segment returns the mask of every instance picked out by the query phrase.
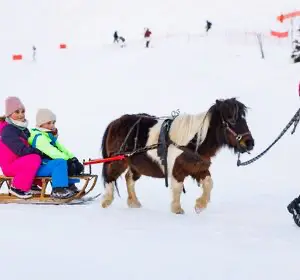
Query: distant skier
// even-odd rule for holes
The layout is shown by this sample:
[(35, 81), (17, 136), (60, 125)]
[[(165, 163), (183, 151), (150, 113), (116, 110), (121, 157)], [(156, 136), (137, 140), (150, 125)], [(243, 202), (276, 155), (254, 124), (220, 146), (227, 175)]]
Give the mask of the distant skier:
[(33, 49), (33, 61), (37, 60), (36, 59), (36, 48), (33, 44), (32, 51)]
[(126, 46), (125, 42), (125, 38), (121, 36), (120, 35), (119, 40), (122, 42), (120, 44), (121, 48), (122, 48)]
[(209, 33), (207, 32), (211, 29), (212, 23), (210, 21), (206, 21), (206, 33)]
[(115, 31), (113, 35), (114, 41), (113, 39), (113, 43), (118, 43), (119, 41), (118, 42), (119, 37), (117, 31)]
[(146, 41), (146, 48), (149, 48), (150, 40), (151, 40), (151, 36), (152, 32), (148, 29), (150, 28), (147, 28), (144, 34), (144, 37)]

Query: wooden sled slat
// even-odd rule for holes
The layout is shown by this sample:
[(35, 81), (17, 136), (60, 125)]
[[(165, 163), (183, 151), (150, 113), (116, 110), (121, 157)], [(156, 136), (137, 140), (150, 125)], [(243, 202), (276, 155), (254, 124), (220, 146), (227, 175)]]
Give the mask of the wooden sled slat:
[[(79, 200), (81, 199), (92, 191), (97, 183), (98, 175), (88, 174), (84, 174), (77, 176), (70, 176), (69, 179), (75, 179), (86, 180), (80, 192), (69, 198), (63, 199), (57, 199), (53, 198), (48, 194), (46, 194), (46, 189), (48, 184), (53, 179), (50, 177), (35, 177), (35, 180), (41, 180), (42, 184), (42, 189), (41, 194), (34, 195), (28, 199), (21, 199), (12, 195), (8, 193), (0, 193), (0, 204), (16, 203), (21, 204), (53, 204), (57, 205), (62, 204), (66, 204), (70, 203), (75, 200)], [(0, 174), (0, 190), (5, 182), (8, 188), (9, 188), (11, 184), (13, 177), (7, 177)]]

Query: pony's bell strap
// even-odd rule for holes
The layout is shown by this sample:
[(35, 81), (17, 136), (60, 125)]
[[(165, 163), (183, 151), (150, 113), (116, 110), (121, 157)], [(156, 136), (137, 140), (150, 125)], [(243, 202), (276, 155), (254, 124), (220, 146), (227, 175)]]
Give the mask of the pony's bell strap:
[(97, 159), (84, 162), (83, 161), (83, 165), (90, 165), (95, 164), (108, 162), (122, 160), (126, 158), (126, 156), (124, 155), (117, 155), (119, 156), (110, 157), (101, 159)]

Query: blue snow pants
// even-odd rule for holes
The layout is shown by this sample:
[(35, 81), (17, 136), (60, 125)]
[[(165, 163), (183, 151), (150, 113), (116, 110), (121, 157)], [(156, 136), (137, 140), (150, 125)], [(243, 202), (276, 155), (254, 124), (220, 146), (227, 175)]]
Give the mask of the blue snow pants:
[(37, 172), (36, 176), (47, 177), (47, 176), (52, 177), (52, 188), (64, 187), (68, 187), (70, 184), (74, 184), (80, 182), (80, 180), (78, 179), (69, 179), (68, 176), (68, 170), (67, 161), (63, 159), (55, 159), (44, 162), (41, 166), (40, 166)]

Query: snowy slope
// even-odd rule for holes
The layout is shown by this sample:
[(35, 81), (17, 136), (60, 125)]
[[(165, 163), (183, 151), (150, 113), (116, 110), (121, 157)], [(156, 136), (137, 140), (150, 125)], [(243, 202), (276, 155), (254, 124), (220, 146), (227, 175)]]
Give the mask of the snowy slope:
[[(176, 19), (179, 12), (168, 2), (152, 1), (147, 11), (142, 4), (130, 1), (127, 5), (112, 0), (110, 4), (99, 1), (46, 1), (32, 1), (9, 1), (0, 9), (3, 35), (7, 40), (0, 57), (2, 66), (0, 89), (1, 100), (10, 95), (19, 95), (26, 104), (30, 125), (34, 125), (36, 109), (47, 106), (57, 113), (61, 140), (81, 158), (100, 158), (100, 143), (105, 127), (112, 119), (129, 112), (146, 112), (158, 115), (167, 115), (177, 108), (182, 112), (195, 113), (207, 110), (216, 99), (236, 96), (249, 107), (248, 123), (256, 141), (256, 146), (251, 156), (256, 155), (274, 140), (299, 107), (297, 92), (300, 67), (289, 63), (290, 45), (270, 40), (266, 46), (266, 60), (261, 60), (258, 46), (255, 40), (245, 41), (243, 35), (233, 38), (221, 37), (222, 32), (217, 30), (208, 37), (188, 36), (194, 25), (192, 18), (202, 27), (207, 14), (226, 30), (224, 20), (228, 18), (228, 25), (231, 29), (235, 20), (241, 24), (235, 29), (242, 34), (245, 29), (255, 28), (259, 21), (268, 28), (266, 19), (289, 7), (275, 1), (272, 6), (260, 7), (257, 20), (248, 21), (258, 5), (241, 6), (243, 1), (229, 1), (221, 6), (221, 1), (213, 1), (210, 8), (204, 8), (192, 1), (179, 2), (181, 25)], [(165, 188), (163, 180), (143, 178), (137, 182), (137, 194), (144, 207), (140, 209), (128, 209), (126, 203), (125, 180), (119, 180), (121, 198), (117, 197), (110, 208), (102, 209), (99, 202), (86, 206), (29, 206), (1, 205), (0, 261), (3, 279), (73, 279), (192, 279), (224, 280), (289, 279), (298, 276), (299, 232), (286, 210), (286, 204), (299, 193), (298, 179), (299, 135), (299, 131), (293, 136), (287, 135), (268, 153), (258, 161), (246, 167), (236, 167), (236, 157), (225, 149), (215, 158), (211, 169), (214, 182), (211, 204), (199, 216), (193, 211), (194, 201), (201, 193), (199, 188), (188, 179), (186, 184), (187, 192), (182, 198), (185, 216), (177, 216), (169, 213), (170, 190)], [(123, 50), (111, 45), (111, 29), (118, 28), (120, 22), (136, 42)], [(160, 34), (151, 49), (144, 49), (138, 34), (145, 26), (153, 27)], [(15, 48), (27, 52), (24, 61), (12, 63), (9, 59)], [(38, 44), (37, 62), (31, 62), (30, 49), (32, 42)], [(69, 50), (58, 50), (57, 45), (63, 40), (70, 44)], [(178, 32), (181, 36), (163, 37), (168, 32)], [(8, 24), (8, 15), (15, 15), (14, 24)], [(95, 30), (103, 35), (99, 41), (95, 36)], [(96, 191), (103, 191), (100, 179)], [(100, 175), (101, 165), (93, 168)], [(250, 156), (242, 156), (245, 161)]]
[(142, 34), (144, 27), (151, 27), (156, 34), (164, 34), (170, 32), (202, 31), (206, 19), (211, 20), (216, 28), (224, 30), (233, 29), (253, 31), (268, 30), (276, 24), (275, 18), (281, 13), (289, 12), (299, 8), (298, 0), (291, 0), (287, 1), (277, 0), (270, 2), (238, 0), (212, 0), (208, 2), (203, 0), (187, 0), (183, 1), (159, 0), (130, 0), (126, 1), (114, 0), (107, 1), (99, 0), (76, 0), (72, 1), (62, 0), (41, 1), (37, 0), (22, 1), (18, 0), (2, 1), (0, 8), (0, 31), (3, 44), (16, 48), (22, 44), (33, 44), (50, 46), (61, 40), (85, 45), (106, 43), (111, 41), (113, 30), (118, 29), (127, 38), (133, 39), (138, 37)]

